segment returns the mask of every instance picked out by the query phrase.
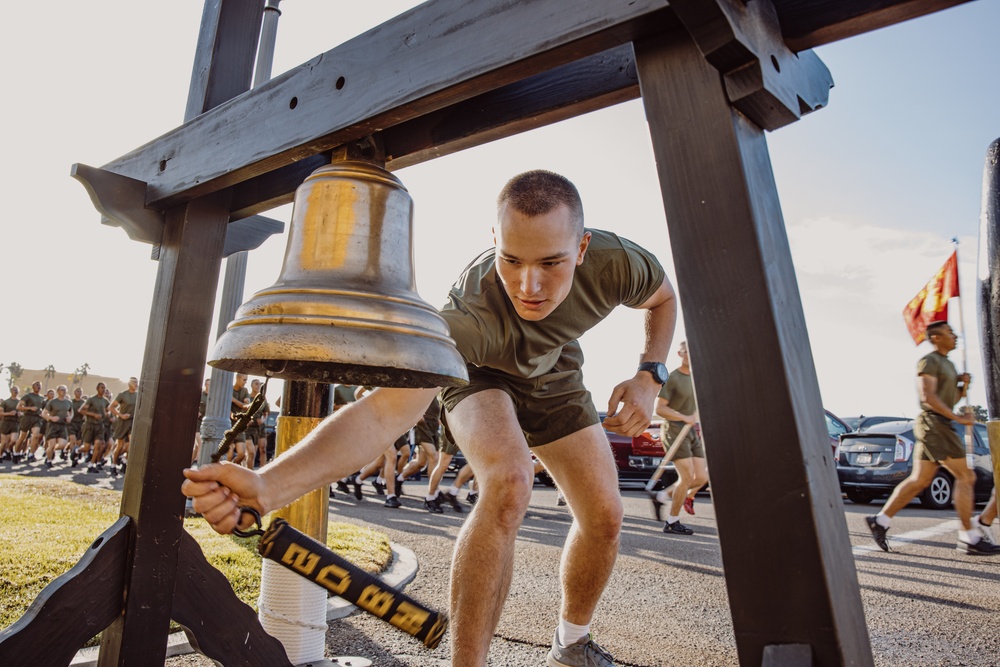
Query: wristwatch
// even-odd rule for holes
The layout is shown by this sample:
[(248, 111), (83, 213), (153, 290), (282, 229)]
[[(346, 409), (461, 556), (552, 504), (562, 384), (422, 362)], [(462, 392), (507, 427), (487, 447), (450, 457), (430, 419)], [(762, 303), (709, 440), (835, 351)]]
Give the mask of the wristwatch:
[(641, 362), (638, 367), (638, 371), (647, 371), (652, 375), (655, 381), (661, 385), (665, 384), (668, 379), (668, 374), (665, 364), (658, 362)]

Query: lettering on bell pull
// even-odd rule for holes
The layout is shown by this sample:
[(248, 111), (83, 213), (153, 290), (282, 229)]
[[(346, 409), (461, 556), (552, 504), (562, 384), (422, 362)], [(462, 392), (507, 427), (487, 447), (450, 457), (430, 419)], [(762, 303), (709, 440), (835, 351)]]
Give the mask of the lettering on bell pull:
[(428, 612), (407, 602), (402, 601), (390, 621), (391, 624), (412, 635), (416, 635), (420, 631), (430, 615)]
[(300, 573), (307, 576), (311, 575), (317, 564), (319, 562), (320, 556), (296, 544), (290, 544), (288, 548), (282, 556), (280, 561)]
[(331, 564), (321, 568), (314, 581), (337, 595), (342, 595), (347, 589), (351, 582), (351, 578), (347, 570), (334, 564)]
[(370, 584), (362, 591), (357, 602), (358, 606), (377, 616), (382, 617), (389, 611), (394, 600), (394, 596), (374, 584)]

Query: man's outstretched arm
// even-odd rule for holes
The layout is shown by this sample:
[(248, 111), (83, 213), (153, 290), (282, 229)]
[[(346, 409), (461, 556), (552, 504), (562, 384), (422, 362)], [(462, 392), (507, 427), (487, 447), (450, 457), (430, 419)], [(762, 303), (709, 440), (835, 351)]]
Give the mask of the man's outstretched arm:
[[(439, 389), (394, 389), (382, 388), (340, 410), (326, 419), (297, 445), (257, 472), (230, 463), (212, 464), (184, 471), (186, 479), (182, 486), (182, 492), (193, 499), (193, 509), (207, 520), (218, 533), (231, 533), (240, 520), (239, 506), (250, 506), (263, 514), (284, 506), (314, 489), (322, 487), (358, 470), (378, 456), (402, 434), (421, 418)], [(252, 522), (244, 518), (243, 528)]]
[[(604, 422), (605, 427), (618, 434), (632, 436), (641, 434), (649, 425), (655, 399), (660, 387), (650, 373), (638, 370), (634, 376), (614, 388), (608, 404), (608, 416)], [(639, 362), (651, 361), (663, 363), (666, 359), (672, 340), (676, 323), (676, 296), (668, 279), (665, 275), (661, 286), (639, 309), (646, 309), (645, 326), (645, 344)]]

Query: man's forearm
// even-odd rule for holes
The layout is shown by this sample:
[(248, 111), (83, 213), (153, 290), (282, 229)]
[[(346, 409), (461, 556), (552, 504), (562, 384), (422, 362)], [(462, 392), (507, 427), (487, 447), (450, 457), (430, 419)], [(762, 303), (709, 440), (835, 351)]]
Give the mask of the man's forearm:
[(378, 389), (327, 418), (303, 440), (262, 469), (260, 473), (265, 485), (265, 511), (270, 511), (286, 505), (305, 494), (357, 471), (384, 452), (396, 439), (421, 417), (438, 390), (434, 389)]
[(671, 346), (676, 323), (676, 300), (671, 289), (660, 303), (646, 310), (645, 319), (645, 344), (639, 362), (650, 361), (664, 362)]

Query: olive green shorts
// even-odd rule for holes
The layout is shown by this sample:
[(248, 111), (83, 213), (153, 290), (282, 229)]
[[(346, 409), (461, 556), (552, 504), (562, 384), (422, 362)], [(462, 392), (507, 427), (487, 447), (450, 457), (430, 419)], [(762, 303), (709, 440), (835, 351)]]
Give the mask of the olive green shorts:
[[(690, 458), (705, 458), (704, 446), (694, 427), (686, 435), (671, 460), (676, 460)], [(665, 449), (665, 452), (669, 450), (685, 424), (681, 422), (665, 421), (661, 427), (661, 442)]]
[(113, 424), (113, 436), (115, 440), (129, 440), (132, 429), (133, 418), (127, 419), (117, 419)]
[(45, 438), (46, 440), (59, 439), (68, 439), (68, 424), (64, 422), (63, 423), (49, 422), (46, 427)]
[(442, 404), (448, 413), (466, 397), (485, 390), (495, 389), (505, 392), (511, 399), (521, 428), (530, 448), (541, 446), (599, 423), (599, 417), (590, 395), (583, 383), (582, 367), (583, 355), (578, 343), (574, 341), (566, 345), (555, 366), (547, 373), (534, 378), (521, 378), (487, 367), (467, 366), (470, 378), (468, 385), (443, 389), (441, 395)]
[(441, 436), (438, 440), (437, 446), (440, 453), (451, 456), (455, 456), (460, 451), (453, 438), (448, 428), (446, 416), (442, 411), (440, 424), (441, 428)]
[(18, 425), (16, 420), (9, 420), (5, 419), (0, 422), (0, 435), (14, 434), (18, 432)]
[(43, 420), (39, 417), (37, 417), (33, 414), (26, 414), (21, 416), (19, 424), (19, 431), (30, 431), (35, 428), (37, 428), (41, 431), (43, 424)]
[(432, 444), (436, 447), (438, 444), (438, 433), (434, 431), (422, 420), (413, 427), (414, 443), (428, 443)]
[(921, 459), (940, 463), (947, 459), (964, 459), (966, 455), (965, 445), (952, 427), (950, 421), (937, 413), (924, 411), (914, 420), (914, 432), (917, 441), (914, 455)]
[(85, 422), (83, 426), (82, 435), (82, 440), (84, 444), (90, 444), (95, 442), (95, 440), (104, 441), (104, 427), (103, 423), (97, 423)]

